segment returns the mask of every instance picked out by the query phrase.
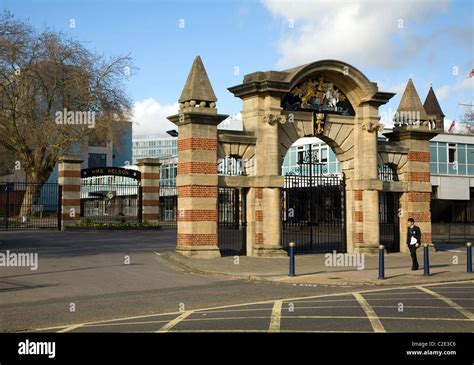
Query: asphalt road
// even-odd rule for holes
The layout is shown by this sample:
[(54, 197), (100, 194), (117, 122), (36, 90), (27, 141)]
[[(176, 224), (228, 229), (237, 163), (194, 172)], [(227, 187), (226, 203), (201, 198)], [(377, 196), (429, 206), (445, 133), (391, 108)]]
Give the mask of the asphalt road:
[(393, 288), (373, 291), (373, 287), (346, 287), (326, 285), (312, 286), (225, 279), (195, 275), (178, 271), (166, 261), (160, 258), (160, 253), (174, 248), (175, 231), (147, 232), (114, 232), (90, 233), (68, 232), (0, 232), (0, 251), (33, 252), (39, 254), (39, 269), (33, 272), (28, 268), (0, 267), (0, 331), (74, 331), (78, 332), (189, 331), (344, 331), (352, 332), (395, 331), (436, 331), (473, 332), (474, 282), (419, 287)]

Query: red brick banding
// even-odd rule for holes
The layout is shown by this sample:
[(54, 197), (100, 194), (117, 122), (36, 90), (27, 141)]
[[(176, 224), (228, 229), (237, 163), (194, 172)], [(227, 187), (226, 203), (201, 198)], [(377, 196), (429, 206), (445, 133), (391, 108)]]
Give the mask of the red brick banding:
[(145, 220), (159, 220), (159, 214), (157, 213), (143, 213), (142, 217), (144, 221)]
[(160, 203), (159, 199), (154, 200), (148, 199), (143, 199), (142, 205), (145, 206), (159, 206), (160, 204)]
[(79, 178), (81, 177), (81, 173), (79, 170), (75, 171), (67, 170), (62, 170), (58, 171), (58, 177), (66, 177)]
[(255, 199), (262, 199), (263, 197), (263, 189), (261, 188), (255, 188)]
[(80, 206), (80, 203), (81, 199), (63, 199), (61, 200), (62, 206)]
[(358, 222), (363, 222), (363, 212), (361, 211), (355, 211), (354, 213), (355, 217), (355, 221)]
[(358, 201), (362, 201), (362, 191), (360, 190), (355, 190), (354, 193), (354, 200)]
[(263, 221), (263, 211), (261, 210), (255, 210), (255, 221), (259, 221), (257, 222)]
[(184, 210), (179, 214), (178, 215), (178, 221), (197, 221), (216, 222), (217, 220), (217, 210)]
[(405, 194), (407, 194), (407, 200), (410, 202), (430, 202), (431, 200), (431, 193), (427, 192), (410, 192)]
[(160, 189), (160, 187), (158, 186), (143, 186), (142, 188), (142, 192), (145, 193), (159, 193)]
[(414, 182), (430, 182), (430, 172), (408, 172), (407, 175), (407, 181)]
[(153, 180), (158, 179), (159, 181), (160, 177), (160, 173), (158, 172), (153, 173), (149, 172), (145, 173), (146, 172), (142, 173), (141, 178), (142, 181), (148, 179)]
[(263, 233), (256, 233), (255, 236), (255, 241), (257, 245), (259, 245), (263, 244)]
[(217, 162), (183, 162), (178, 164), (178, 174), (210, 174), (214, 175), (217, 174)]
[(190, 137), (192, 138), (187, 138), (178, 140), (178, 148), (180, 151), (189, 150), (198, 150), (217, 151), (217, 139), (207, 138), (196, 138)]
[(430, 162), (430, 154), (429, 152), (419, 151), (409, 151), (407, 157), (408, 161), (425, 162)]
[(355, 235), (354, 239), (355, 243), (363, 243), (364, 241), (363, 233), (355, 233)]
[(408, 212), (408, 216), (413, 218), (415, 221), (415, 225), (416, 223), (417, 222), (431, 222), (431, 213), (429, 212)]
[(62, 191), (65, 192), (80, 192), (80, 185), (78, 184), (76, 185), (62, 185)]
[(425, 243), (432, 243), (432, 234), (430, 233), (424, 233), (422, 230), (422, 236), (421, 240), (422, 244)]
[(177, 237), (178, 247), (180, 245), (195, 246), (207, 246), (212, 245), (217, 246), (217, 234), (178, 234)]
[(181, 197), (203, 197), (216, 198), (218, 194), (218, 190), (217, 187), (213, 186), (181, 186), (183, 187), (178, 187), (178, 196)]

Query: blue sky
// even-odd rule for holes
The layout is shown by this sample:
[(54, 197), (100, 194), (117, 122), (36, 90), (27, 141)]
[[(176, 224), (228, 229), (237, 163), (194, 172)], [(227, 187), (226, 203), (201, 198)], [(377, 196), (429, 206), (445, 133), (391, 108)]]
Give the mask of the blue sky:
[[(131, 54), (138, 70), (126, 86), (135, 104), (136, 133), (158, 134), (168, 127), (165, 117), (173, 112), (195, 55), (201, 55), (218, 99), (219, 113), (234, 115), (241, 111), (241, 101), (228, 92), (226, 88), (240, 83), (246, 73), (275, 69), (279, 70), (326, 58), (340, 59), (353, 65), (379, 84), (380, 90), (398, 92), (392, 102), (380, 110), (385, 115), (395, 111), (407, 80), (412, 78), (423, 102), (431, 82), (440, 100), (441, 105), (448, 119), (457, 119), (462, 110), (458, 103), (473, 103), (473, 78), (467, 78), (474, 67), (473, 21), (474, 2), (459, 0), (379, 1), (375, 0), (347, 1), (287, 1), (281, 0), (217, 1), (85, 0), (1, 0), (3, 7), (22, 19), (28, 19), (32, 25), (39, 28), (46, 26), (85, 43), (88, 47), (104, 55)], [(70, 19), (75, 20), (75, 28), (70, 27)], [(179, 25), (184, 19), (184, 29)]]

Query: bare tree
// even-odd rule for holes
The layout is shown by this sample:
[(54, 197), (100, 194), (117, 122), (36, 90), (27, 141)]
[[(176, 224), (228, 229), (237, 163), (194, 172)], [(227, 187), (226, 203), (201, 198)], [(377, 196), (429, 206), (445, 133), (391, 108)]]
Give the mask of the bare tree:
[(27, 197), (35, 205), (42, 186), (47, 180), (53, 170), (59, 156), (70, 152), (73, 146), (88, 137), (118, 143), (126, 121), (130, 119), (131, 102), (125, 92), (123, 82), (130, 75), (132, 68), (130, 56), (120, 56), (107, 59), (88, 50), (79, 42), (65, 38), (63, 34), (47, 30), (35, 31), (28, 23), (18, 20), (10, 12), (3, 12), (0, 16), (0, 145), (17, 157), (21, 167), (26, 173), (29, 184), (20, 214), (25, 216), (29, 213), (25, 201)]

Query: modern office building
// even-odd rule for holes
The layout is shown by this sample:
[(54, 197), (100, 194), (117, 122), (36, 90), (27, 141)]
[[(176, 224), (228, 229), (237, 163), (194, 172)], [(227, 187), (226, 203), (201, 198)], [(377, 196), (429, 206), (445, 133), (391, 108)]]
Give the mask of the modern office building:
[(172, 156), (177, 156), (178, 151), (177, 138), (173, 137), (133, 137), (133, 164), (137, 164), (136, 163), (138, 159), (147, 158), (160, 158)]

